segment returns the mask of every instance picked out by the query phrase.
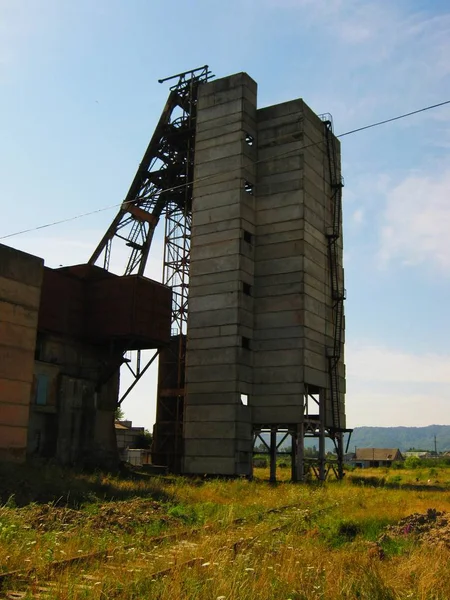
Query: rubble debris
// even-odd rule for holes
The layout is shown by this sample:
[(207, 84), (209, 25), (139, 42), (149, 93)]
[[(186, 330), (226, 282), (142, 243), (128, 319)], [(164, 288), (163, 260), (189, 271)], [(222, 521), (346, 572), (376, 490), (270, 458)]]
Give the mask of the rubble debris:
[(131, 533), (138, 528), (155, 521), (164, 522), (171, 520), (165, 513), (161, 504), (153, 500), (134, 499), (121, 502), (99, 504), (89, 513), (65, 507), (60, 507), (50, 504), (35, 505), (29, 508), (28, 526), (39, 531), (50, 531), (60, 529), (68, 531), (81, 524), (103, 529), (119, 529), (123, 532)]
[(429, 508), (426, 513), (414, 513), (400, 520), (397, 525), (387, 526), (386, 531), (383, 536), (387, 535), (392, 537), (409, 536), (413, 536), (419, 541), (423, 543), (436, 546), (437, 545), (444, 546), (450, 549), (450, 512), (439, 511), (434, 508)]

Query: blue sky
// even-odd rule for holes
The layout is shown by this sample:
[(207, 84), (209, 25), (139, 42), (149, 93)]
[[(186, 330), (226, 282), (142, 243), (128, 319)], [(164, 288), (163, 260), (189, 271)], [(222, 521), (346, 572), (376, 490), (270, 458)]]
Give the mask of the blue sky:
[[(0, 236), (117, 203), (124, 198), (166, 99), (168, 89), (156, 79), (208, 63), (218, 77), (244, 70), (259, 83), (259, 107), (301, 97), (318, 113), (332, 112), (336, 134), (413, 109), (450, 99), (450, 8), (447, 1), (269, 0), (199, 0), (167, 2), (163, 0), (0, 0), (0, 194), (2, 213)], [(344, 194), (348, 388), (347, 409), (349, 426), (449, 424), (450, 416), (450, 110), (448, 106), (342, 139)], [(70, 223), (0, 241), (43, 257), (49, 267), (86, 261), (117, 210), (111, 209)], [(124, 404), (125, 414), (137, 424), (152, 427), (155, 406), (153, 370)], [(158, 279), (161, 269), (161, 230), (146, 275)]]

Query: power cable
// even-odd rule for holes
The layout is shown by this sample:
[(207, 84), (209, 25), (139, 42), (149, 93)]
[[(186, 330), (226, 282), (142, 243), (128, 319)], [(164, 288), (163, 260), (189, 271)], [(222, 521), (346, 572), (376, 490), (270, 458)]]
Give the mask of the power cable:
[(353, 134), (362, 131), (385, 124), (408, 117), (414, 115), (446, 105), (450, 104), (450, 100), (448, 100), (443, 102), (425, 107), (417, 110), (394, 117), (381, 121), (365, 126), (351, 130), (337, 136), (338, 138)]
[[(70, 217), (31, 228), (14, 232), (0, 237), (1, 240), (66, 223), (76, 220), (128, 204), (134, 203), (135, 199), (128, 201), (124, 201)], [(336, 135), (337, 139), (350, 135), (389, 123), (431, 110), (450, 104), (450, 99), (436, 104), (427, 106), (419, 109), (364, 126)], [(210, 175), (166, 189), (159, 190), (158, 193), (173, 191), (177, 189), (183, 188), (188, 185), (193, 185), (217, 176), (217, 174)], [(303, 146), (299, 149), (291, 150), (277, 155), (278, 158), (297, 153), (312, 147), (324, 143), (320, 141)], [(295, 134), (286, 134), (285, 136), (281, 136), (274, 141), (278, 142), (285, 138), (293, 138), (295, 141)], [(240, 169), (241, 166), (220, 174), (221, 175), (228, 174)], [(267, 159), (255, 160), (255, 164), (262, 162)]]

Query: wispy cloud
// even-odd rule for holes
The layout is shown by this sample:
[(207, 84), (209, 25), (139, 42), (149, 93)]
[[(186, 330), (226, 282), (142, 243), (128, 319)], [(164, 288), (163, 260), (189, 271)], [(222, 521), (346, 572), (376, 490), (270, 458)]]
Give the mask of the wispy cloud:
[[(43, 235), (39, 236), (27, 235), (11, 238), (8, 245), (43, 258), (46, 266), (53, 268), (86, 263), (104, 235), (104, 231), (96, 230), (78, 230), (76, 237), (73, 232), (69, 235)], [(148, 259), (145, 276), (160, 281), (162, 277), (162, 263), (163, 243), (161, 239), (155, 236), (152, 245), (152, 252)], [(129, 255), (130, 251), (120, 239), (113, 243), (113, 249), (111, 255), (110, 270), (117, 274), (123, 274)]]
[(380, 266), (385, 267), (389, 264), (399, 262), (404, 265), (412, 265), (429, 264), (450, 275), (450, 203), (449, 199), (450, 181), (450, 165), (446, 168), (432, 173), (410, 175), (387, 193), (386, 207), (383, 214), (380, 238), (379, 261)]
[(377, 382), (389, 384), (394, 382), (411, 384), (416, 383), (450, 384), (450, 355), (432, 354), (411, 353), (377, 344), (362, 342), (349, 342), (346, 351), (348, 366), (348, 378), (371, 383)]
[(349, 426), (373, 425), (384, 426), (398, 425), (411, 426), (418, 426), (436, 423), (446, 424), (450, 421), (447, 408), (450, 401), (450, 355), (410, 353), (402, 350), (368, 342), (349, 342), (347, 346), (346, 354), (347, 370), (347, 413)]
[(30, 0), (0, 0), (0, 81), (7, 79), (9, 74), (17, 67), (17, 63), (27, 54), (29, 47), (29, 41), (37, 34), (41, 34), (53, 24), (60, 8), (58, 0), (41, 0), (37, 2)]
[(352, 215), (352, 220), (355, 225), (360, 225), (363, 223), (364, 219), (364, 213), (363, 209), (356, 209)]
[[(414, 12), (409, 6), (391, 2), (374, 2), (358, 0), (264, 0), (265, 4), (279, 13), (283, 11), (307, 33), (313, 32), (325, 56), (323, 69), (324, 81), (316, 83), (309, 92), (308, 99), (310, 104), (319, 110), (331, 107), (336, 120), (338, 132), (368, 121), (372, 118), (384, 118), (404, 109), (411, 110), (426, 103), (438, 101), (450, 93), (450, 60), (450, 12), (443, 10), (438, 16), (431, 2), (429, 9)], [(414, 121), (408, 120), (396, 125), (402, 128), (410, 128)]]

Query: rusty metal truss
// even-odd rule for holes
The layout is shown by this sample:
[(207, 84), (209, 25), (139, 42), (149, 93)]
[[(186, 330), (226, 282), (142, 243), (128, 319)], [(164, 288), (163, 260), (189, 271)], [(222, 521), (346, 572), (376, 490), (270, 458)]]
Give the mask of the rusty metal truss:
[[(123, 258), (123, 251), (127, 249), (127, 259), (123, 271), (123, 275), (144, 274), (155, 230), (161, 219), (165, 220), (163, 283), (172, 288), (172, 342), (168, 351), (176, 354), (176, 360), (167, 359), (163, 377), (160, 366), (157, 415), (154, 446), (158, 455), (158, 448), (177, 448), (177, 456), (181, 451), (181, 430), (182, 408), (184, 401), (184, 355), (187, 317), (189, 265), (191, 230), (196, 108), (198, 87), (212, 77), (209, 67), (205, 66), (158, 81), (162, 83), (174, 81), (163, 111), (128, 192), (117, 214), (89, 260), (89, 264), (96, 264), (110, 271), (117, 263), (117, 258)], [(139, 350), (135, 355), (135, 367), (128, 366), (135, 379), (121, 398), (120, 403), (125, 398), (153, 361), (155, 356), (142, 366)], [(177, 424), (158, 421), (158, 413), (168, 413), (159, 409), (160, 402), (170, 403), (170, 398), (177, 407), (169, 421), (178, 420)], [(158, 458), (168, 464), (175, 462), (164, 451), (160, 452)], [(165, 382), (168, 378), (176, 396), (170, 396)], [(167, 363), (169, 367), (177, 373), (167, 373)], [(164, 436), (172, 438), (169, 444)]]

